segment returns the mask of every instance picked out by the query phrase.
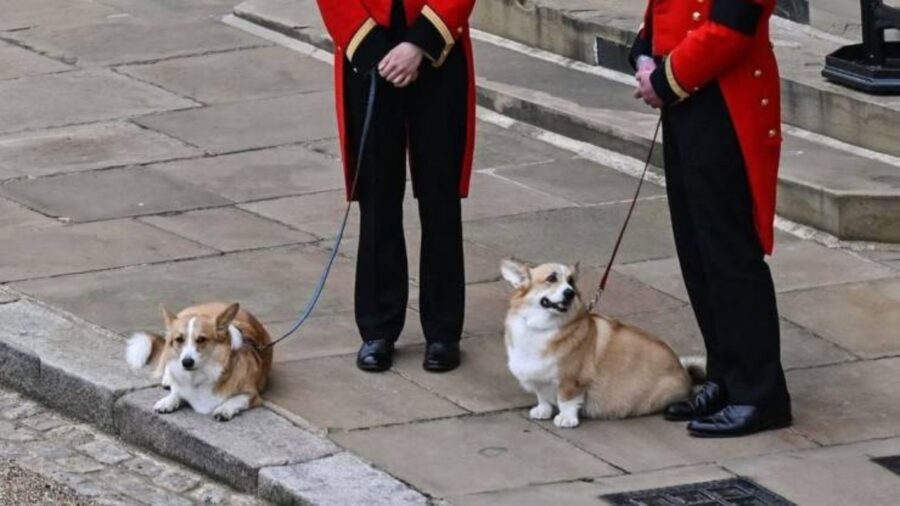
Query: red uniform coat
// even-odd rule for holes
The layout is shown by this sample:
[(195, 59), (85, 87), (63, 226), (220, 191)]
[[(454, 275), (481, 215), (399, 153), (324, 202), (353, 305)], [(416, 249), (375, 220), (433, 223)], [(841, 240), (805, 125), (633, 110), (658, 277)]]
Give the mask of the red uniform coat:
[[(385, 29), (390, 26), (392, 0), (318, 0), (320, 11), (327, 29), (335, 43), (335, 89), (338, 125), (344, 166), (345, 186), (349, 195), (354, 167), (349, 167), (349, 162), (355, 156), (348, 153), (347, 125), (345, 119), (344, 77), (347, 64), (356, 72), (367, 72), (391, 48), (385, 36)], [(467, 130), (465, 151), (459, 186), (459, 196), (467, 197), (471, 176), (475, 131), (475, 82), (471, 43), (469, 35), (468, 20), (476, 0), (402, 0), (409, 27), (407, 39), (423, 49), (430, 64), (439, 67), (456, 44), (460, 44), (468, 62)]]
[(641, 28), (632, 54), (636, 57), (642, 54), (655, 57), (662, 62), (651, 77), (653, 88), (667, 105), (683, 100), (709, 83), (718, 81), (738, 137), (746, 167), (754, 208), (754, 221), (765, 253), (772, 253), (777, 177), (782, 137), (780, 118), (780, 81), (777, 65), (769, 36), (769, 21), (777, 0), (650, 0), (644, 23)]

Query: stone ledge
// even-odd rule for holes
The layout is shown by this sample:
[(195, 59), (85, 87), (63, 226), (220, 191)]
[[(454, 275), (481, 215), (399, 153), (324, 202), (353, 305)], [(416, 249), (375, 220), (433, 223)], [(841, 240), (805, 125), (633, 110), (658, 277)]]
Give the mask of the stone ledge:
[(187, 408), (168, 415), (156, 415), (151, 407), (166, 393), (161, 389), (153, 388), (128, 394), (118, 401), (115, 408), (116, 428), (123, 439), (189, 465), (226, 482), (243, 491), (255, 491), (257, 486), (257, 474), (261, 468), (296, 464), (331, 455), (339, 451), (338, 447), (329, 441), (298, 428), (283, 418), (264, 408), (250, 410), (227, 422), (216, 422), (209, 416), (198, 414)]
[(125, 365), (122, 354), (123, 342), (113, 335), (64, 313), (56, 311), (28, 298), (21, 298), (16, 301), (0, 305), (0, 371), (0, 380), (65, 413), (95, 424), (106, 430), (113, 430), (113, 404), (118, 397), (127, 392), (152, 385), (151, 381), (134, 374)]
[(259, 484), (259, 496), (279, 504), (319, 506), (381, 506), (428, 505), (427, 498), (381, 471), (376, 469), (349, 453), (339, 454), (299, 465), (264, 468), (260, 473)]

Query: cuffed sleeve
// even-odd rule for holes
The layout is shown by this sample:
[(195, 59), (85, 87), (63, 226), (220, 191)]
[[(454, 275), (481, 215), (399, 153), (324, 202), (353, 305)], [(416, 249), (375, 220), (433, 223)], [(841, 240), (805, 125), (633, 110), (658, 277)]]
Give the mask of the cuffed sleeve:
[(430, 6), (426, 5), (422, 9), (421, 14), (407, 33), (406, 40), (422, 49), (427, 57), (435, 67), (440, 67), (455, 44), (455, 40), (449, 28), (437, 13)]
[(664, 64), (657, 67), (651, 75), (650, 80), (652, 86), (657, 95), (667, 106), (675, 103), (688, 97), (689, 95), (680, 84), (674, 74), (671, 58), (666, 58)]
[(373, 19), (368, 18), (353, 36), (347, 46), (346, 55), (354, 71), (358, 73), (366, 73), (376, 66), (390, 50), (391, 46), (385, 29), (377, 24)]

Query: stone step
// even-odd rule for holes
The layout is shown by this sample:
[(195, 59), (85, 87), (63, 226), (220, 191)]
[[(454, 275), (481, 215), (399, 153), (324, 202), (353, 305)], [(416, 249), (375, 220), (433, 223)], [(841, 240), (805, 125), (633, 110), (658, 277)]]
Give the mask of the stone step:
[[(644, 158), (650, 145), (657, 116), (631, 97), (631, 76), (565, 59), (514, 43), (495, 44), (497, 37), (476, 32), (475, 42), (478, 102), (481, 106), (552, 132), (637, 158)], [(824, 230), (843, 239), (900, 242), (900, 159), (860, 149), (795, 128), (787, 128), (779, 187), (778, 212), (783, 217)], [(235, 8), (236, 15), (324, 49), (331, 49), (313, 0), (249, 0)], [(656, 149), (653, 163), (662, 167), (662, 149)]]
[[(826, 55), (850, 41), (776, 16), (771, 23), (772, 36), (782, 73), (783, 119), (787, 123), (855, 145), (881, 152), (900, 155), (900, 103), (900, 97), (881, 97), (864, 94), (828, 82), (820, 75)], [(473, 26), (488, 32), (580, 61), (628, 71), (627, 53), (642, 19), (645, 2), (616, 0), (482, 0), (477, 2), (473, 17)], [(860, 14), (855, 6), (852, 16), (856, 21)]]

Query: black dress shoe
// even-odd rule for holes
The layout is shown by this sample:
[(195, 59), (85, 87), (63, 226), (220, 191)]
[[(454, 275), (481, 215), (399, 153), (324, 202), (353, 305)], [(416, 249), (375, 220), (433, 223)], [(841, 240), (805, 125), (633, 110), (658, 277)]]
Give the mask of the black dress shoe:
[(767, 430), (773, 430), (787, 427), (791, 425), (792, 419), (789, 406), (784, 407), (764, 408), (748, 405), (728, 405), (723, 410), (710, 416), (694, 420), (688, 424), (688, 431), (692, 436), (709, 438), (722, 437), (736, 437), (748, 435)]
[(358, 369), (369, 372), (382, 372), (388, 370), (392, 365), (392, 360), (394, 349), (394, 343), (384, 339), (364, 341), (359, 350), (356, 362)]
[(455, 369), (460, 365), (461, 359), (460, 347), (458, 342), (435, 342), (426, 344), (425, 359), (424, 357), (423, 367), (426, 371), (433, 372), (447, 372)]
[(688, 421), (714, 414), (718, 412), (725, 407), (726, 403), (724, 389), (714, 382), (706, 382), (689, 398), (672, 404), (667, 407), (664, 413), (664, 419), (672, 421)]

